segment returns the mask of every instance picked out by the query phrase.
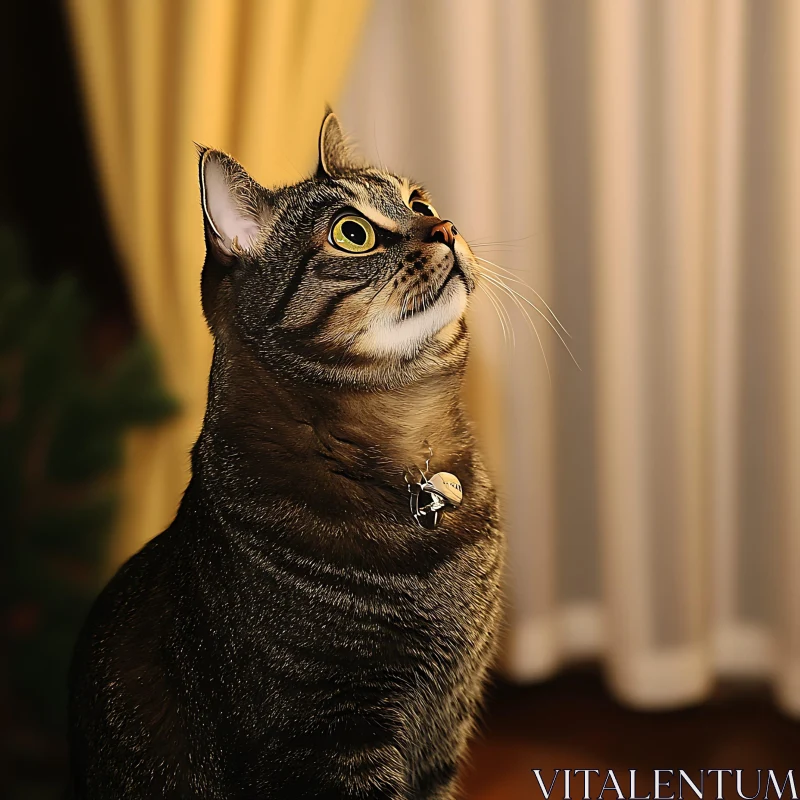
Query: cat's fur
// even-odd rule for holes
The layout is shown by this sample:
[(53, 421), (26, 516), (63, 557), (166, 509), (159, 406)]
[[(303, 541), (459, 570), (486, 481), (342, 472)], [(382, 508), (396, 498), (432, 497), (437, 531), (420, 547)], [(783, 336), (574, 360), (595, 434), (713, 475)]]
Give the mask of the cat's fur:
[[(71, 672), (72, 794), (87, 799), (165, 798), (450, 798), (495, 646), (502, 550), (493, 490), (476, 451), (460, 397), (467, 347), (464, 311), (474, 284), (474, 259), (460, 235), (452, 248), (431, 232), (440, 219), (410, 209), (411, 182), (354, 162), (333, 114), (322, 124), (319, 172), (310, 180), (272, 191), (258, 186), (230, 156), (202, 149), (200, 163), (207, 246), (202, 282), (203, 307), (216, 342), (204, 426), (192, 453), (192, 477), (174, 522), (123, 566), (97, 600), (78, 644)], [(404, 471), (424, 464), (431, 445), (431, 469), (453, 472), (464, 486), (464, 505), (446, 512), (436, 530), (423, 530), (412, 519)], [(346, 206), (393, 230), (379, 231), (379, 247), (364, 255), (343, 254), (327, 240), (334, 216)]]

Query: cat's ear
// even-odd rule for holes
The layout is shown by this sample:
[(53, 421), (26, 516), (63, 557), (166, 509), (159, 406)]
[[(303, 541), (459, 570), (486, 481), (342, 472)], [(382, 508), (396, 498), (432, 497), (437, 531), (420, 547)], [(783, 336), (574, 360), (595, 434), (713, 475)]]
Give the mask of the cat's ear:
[(327, 108), (320, 130), (319, 139), (319, 161), (317, 171), (317, 177), (335, 177), (351, 171), (363, 168), (363, 162), (351, 152), (337, 117), (331, 109)]
[(225, 257), (235, 257), (253, 249), (261, 231), (269, 223), (270, 211), (269, 192), (252, 179), (234, 159), (222, 152), (199, 147), (199, 165), (201, 197), (207, 240), (213, 246)]

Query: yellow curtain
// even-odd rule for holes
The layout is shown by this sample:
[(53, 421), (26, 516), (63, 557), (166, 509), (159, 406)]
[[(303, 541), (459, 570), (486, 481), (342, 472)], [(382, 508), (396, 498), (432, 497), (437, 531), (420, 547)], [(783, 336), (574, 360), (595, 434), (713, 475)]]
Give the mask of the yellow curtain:
[(369, 2), (360, 0), (66, 0), (100, 180), (113, 235), (122, 259), (140, 324), (159, 346), (166, 383), (181, 403), (182, 413), (168, 425), (130, 437), (120, 527), (111, 555), (113, 567), (170, 523), (187, 480), (190, 448), (200, 428), (205, 402), (211, 343), (200, 308), (199, 282), (204, 250), (194, 141), (232, 152), (263, 185), (295, 181), (312, 170), (318, 127), (326, 103), (334, 103), (361, 32)]

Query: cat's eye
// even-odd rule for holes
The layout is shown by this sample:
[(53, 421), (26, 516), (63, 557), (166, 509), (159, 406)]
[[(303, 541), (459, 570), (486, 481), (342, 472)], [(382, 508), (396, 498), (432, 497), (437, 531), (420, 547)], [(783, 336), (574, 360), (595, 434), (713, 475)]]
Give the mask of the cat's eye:
[(353, 215), (344, 215), (337, 219), (330, 232), (330, 241), (338, 248), (351, 253), (364, 253), (375, 247), (376, 237), (373, 226), (364, 218)]
[(436, 211), (433, 206), (419, 199), (415, 199), (410, 202), (411, 209), (416, 213), (428, 216), (438, 216)]

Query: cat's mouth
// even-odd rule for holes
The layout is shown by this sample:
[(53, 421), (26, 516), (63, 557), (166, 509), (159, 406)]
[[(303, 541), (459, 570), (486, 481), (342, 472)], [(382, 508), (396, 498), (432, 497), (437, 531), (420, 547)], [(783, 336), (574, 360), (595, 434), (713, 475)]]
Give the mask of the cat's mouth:
[(399, 321), (403, 321), (417, 315), (433, 309), (446, 293), (454, 287), (455, 282), (459, 280), (459, 275), (456, 269), (453, 269), (437, 290), (433, 294), (427, 293), (414, 295), (409, 301), (404, 303), (399, 316)]
[(450, 295), (460, 282), (466, 291), (470, 292), (470, 282), (458, 258), (455, 258), (449, 271), (436, 288), (425, 285), (417, 285), (411, 288), (403, 300), (398, 318), (399, 321), (403, 321), (433, 308), (446, 294)]

